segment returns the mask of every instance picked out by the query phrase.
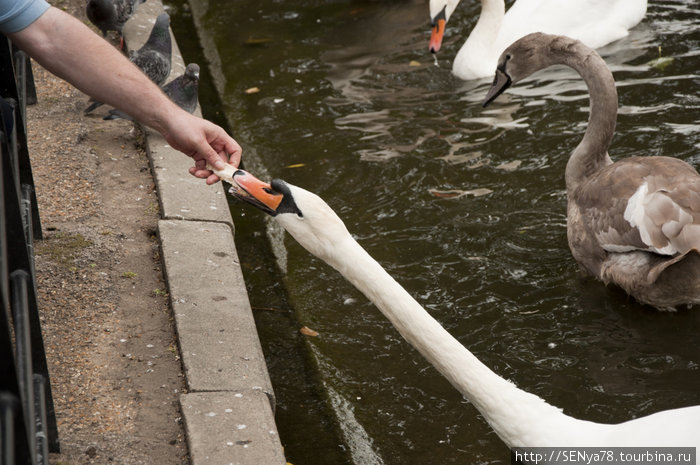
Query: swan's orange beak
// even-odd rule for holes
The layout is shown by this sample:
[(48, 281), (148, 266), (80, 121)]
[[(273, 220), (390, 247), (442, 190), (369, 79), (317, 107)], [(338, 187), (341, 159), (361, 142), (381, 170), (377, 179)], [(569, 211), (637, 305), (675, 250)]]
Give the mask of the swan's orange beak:
[(233, 195), (240, 200), (244, 201), (270, 214), (275, 215), (279, 206), (283, 199), (283, 194), (277, 192), (267, 183), (263, 182), (244, 170), (238, 169), (233, 176), (234, 183), (229, 191)]
[(439, 18), (432, 26), (432, 31), (429, 45), (429, 49), (431, 53), (437, 53), (440, 49), (445, 30), (446, 20), (443, 18)]

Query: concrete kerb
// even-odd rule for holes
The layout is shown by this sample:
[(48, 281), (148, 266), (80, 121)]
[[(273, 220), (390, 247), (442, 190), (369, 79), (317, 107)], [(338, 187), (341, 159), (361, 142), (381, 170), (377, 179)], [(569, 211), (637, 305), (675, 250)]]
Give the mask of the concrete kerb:
[[(274, 395), (251, 310), (234, 242), (234, 227), (222, 185), (209, 186), (187, 173), (192, 160), (170, 147), (158, 133), (146, 129), (146, 146), (150, 159), (163, 217), (158, 226), (164, 270), (175, 320), (183, 366), (186, 375), (187, 391), (180, 398), (192, 465), (214, 464), (231, 465), (286, 464), (274, 419)], [(159, 0), (150, 0), (138, 7), (137, 12), (124, 28), (124, 38), (129, 49), (138, 49), (146, 41), (156, 17), (164, 10)], [(170, 79), (183, 73), (185, 65), (173, 36), (173, 65)]]

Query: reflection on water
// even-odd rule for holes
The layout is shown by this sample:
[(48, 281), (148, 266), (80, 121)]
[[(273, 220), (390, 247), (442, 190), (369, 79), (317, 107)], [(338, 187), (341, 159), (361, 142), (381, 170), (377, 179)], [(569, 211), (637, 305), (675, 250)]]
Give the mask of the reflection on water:
[[(245, 151), (247, 168), (261, 176), (279, 177), (318, 193), (338, 212), (358, 241), (450, 331), (495, 372), (578, 417), (601, 422), (617, 422), (660, 410), (700, 403), (700, 311), (661, 314), (634, 304), (619, 291), (581, 277), (567, 247), (563, 171), (568, 157), (583, 135), (589, 111), (586, 87), (574, 72), (564, 67), (548, 69), (513, 87), (486, 110), (480, 107), (490, 80), (463, 82), (450, 76), (450, 63), (476, 18), (480, 2), (462, 2), (449, 24), (437, 67), (428, 51), (428, 10), (426, 1), (277, 1), (191, 0), (207, 58), (213, 64), (226, 115)], [(283, 324), (274, 311), (257, 315), (279, 398), (278, 419), (289, 460), (294, 464), (335, 463), (344, 460), (373, 464), (507, 463), (509, 453), (476, 411), (414, 351), (368, 301), (338, 275), (287, 238), (270, 240), (285, 262), (284, 286), (260, 263), (264, 251), (255, 248), (243, 266), (255, 306), (275, 308), (277, 299), (294, 308)], [(610, 152), (613, 159), (634, 155), (672, 155), (700, 165), (699, 14), (692, 1), (665, 0), (651, 3), (645, 22), (628, 37), (601, 50), (617, 80), (620, 103), (617, 131)], [(319, 376), (300, 384), (334, 411), (335, 420), (314, 429), (292, 392), (298, 373), (289, 371), (289, 350), (301, 350)], [(264, 229), (259, 214), (236, 204), (232, 208), (238, 228), (236, 243), (256, 244)], [(294, 330), (303, 324), (321, 333), (318, 338), (303, 340)], [(339, 436), (341, 455), (325, 451)], [(332, 438), (323, 441), (319, 428)], [(253, 86), (259, 93), (244, 93)]]

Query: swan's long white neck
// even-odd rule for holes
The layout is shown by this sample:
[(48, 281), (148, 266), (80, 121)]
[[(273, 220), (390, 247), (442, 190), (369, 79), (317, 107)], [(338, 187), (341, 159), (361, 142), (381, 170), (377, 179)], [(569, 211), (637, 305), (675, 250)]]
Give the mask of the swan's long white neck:
[[(505, 0), (482, 0), (482, 6), (480, 16), (472, 31), (454, 59), (453, 69), (458, 76), (463, 79), (471, 79), (492, 74), (496, 66), (496, 59), (502, 50), (494, 50), (505, 13)], [(471, 70), (479, 70), (473, 76)], [(467, 61), (469, 63), (461, 63)]]
[(510, 447), (529, 445), (522, 443), (523, 438), (545, 438), (553, 431), (560, 432), (576, 420), (566, 416), (540, 398), (517, 388), (514, 384), (500, 377), (482, 363), (447, 331), (349, 235), (321, 257), (367, 296), (374, 303), (406, 340), (456, 388), (475, 405), (502, 440)]
[(291, 185), (285, 185), (297, 211), (277, 214), (275, 218), (304, 248), (337, 270), (373, 302), (407, 341), (477, 408), (508, 447), (585, 446), (647, 446), (651, 444), (684, 446), (697, 444), (697, 432), (700, 427), (700, 406), (666, 411), (618, 424), (601, 424), (577, 419), (563, 414), (560, 409), (546, 403), (543, 399), (519, 389), (513, 384), (494, 373), (453, 337), (412, 298), (352, 237), (336, 214), (318, 196)]

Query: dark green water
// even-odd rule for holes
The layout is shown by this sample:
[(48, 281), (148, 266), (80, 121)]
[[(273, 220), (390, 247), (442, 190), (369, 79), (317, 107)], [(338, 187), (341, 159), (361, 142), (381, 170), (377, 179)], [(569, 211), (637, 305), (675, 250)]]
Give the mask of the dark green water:
[[(440, 322), (495, 372), (577, 417), (600, 422), (618, 422), (661, 410), (700, 403), (700, 312), (660, 313), (637, 305), (620, 292), (581, 276), (567, 248), (563, 171), (569, 154), (583, 135), (588, 109), (586, 88), (574, 72), (562, 68), (546, 70), (511, 89), (486, 111), (479, 106), (490, 81), (461, 82), (449, 74), (451, 61), (477, 16), (480, 2), (463, 0), (449, 25), (437, 68), (428, 52), (428, 7), (425, 1), (260, 1), (208, 0), (194, 8), (204, 52), (191, 32), (177, 36), (187, 61), (210, 62), (210, 74), (221, 74), (217, 84), (204, 85), (202, 100), (209, 117), (228, 124), (244, 149), (246, 167), (261, 178), (278, 177), (319, 194), (333, 207), (359, 241)], [(299, 465), (347, 463), (370, 464), (463, 464), (508, 463), (508, 451), (474, 408), (410, 347), (368, 301), (333, 270), (308, 254), (291, 239), (271, 234), (263, 214), (233, 203), (236, 238), (279, 403), (277, 420), (289, 462)], [(621, 106), (616, 135), (610, 153), (613, 159), (639, 154), (676, 156), (700, 167), (700, 12), (691, 0), (651, 2), (645, 21), (628, 38), (600, 51), (615, 74)], [(181, 3), (173, 6), (175, 33), (190, 27), (191, 14)], [(434, 195), (436, 191), (485, 191), (490, 193), (449, 198)], [(673, 59), (665, 68), (646, 65), (661, 55)], [(297, 332), (304, 324), (321, 334), (307, 339)]]

